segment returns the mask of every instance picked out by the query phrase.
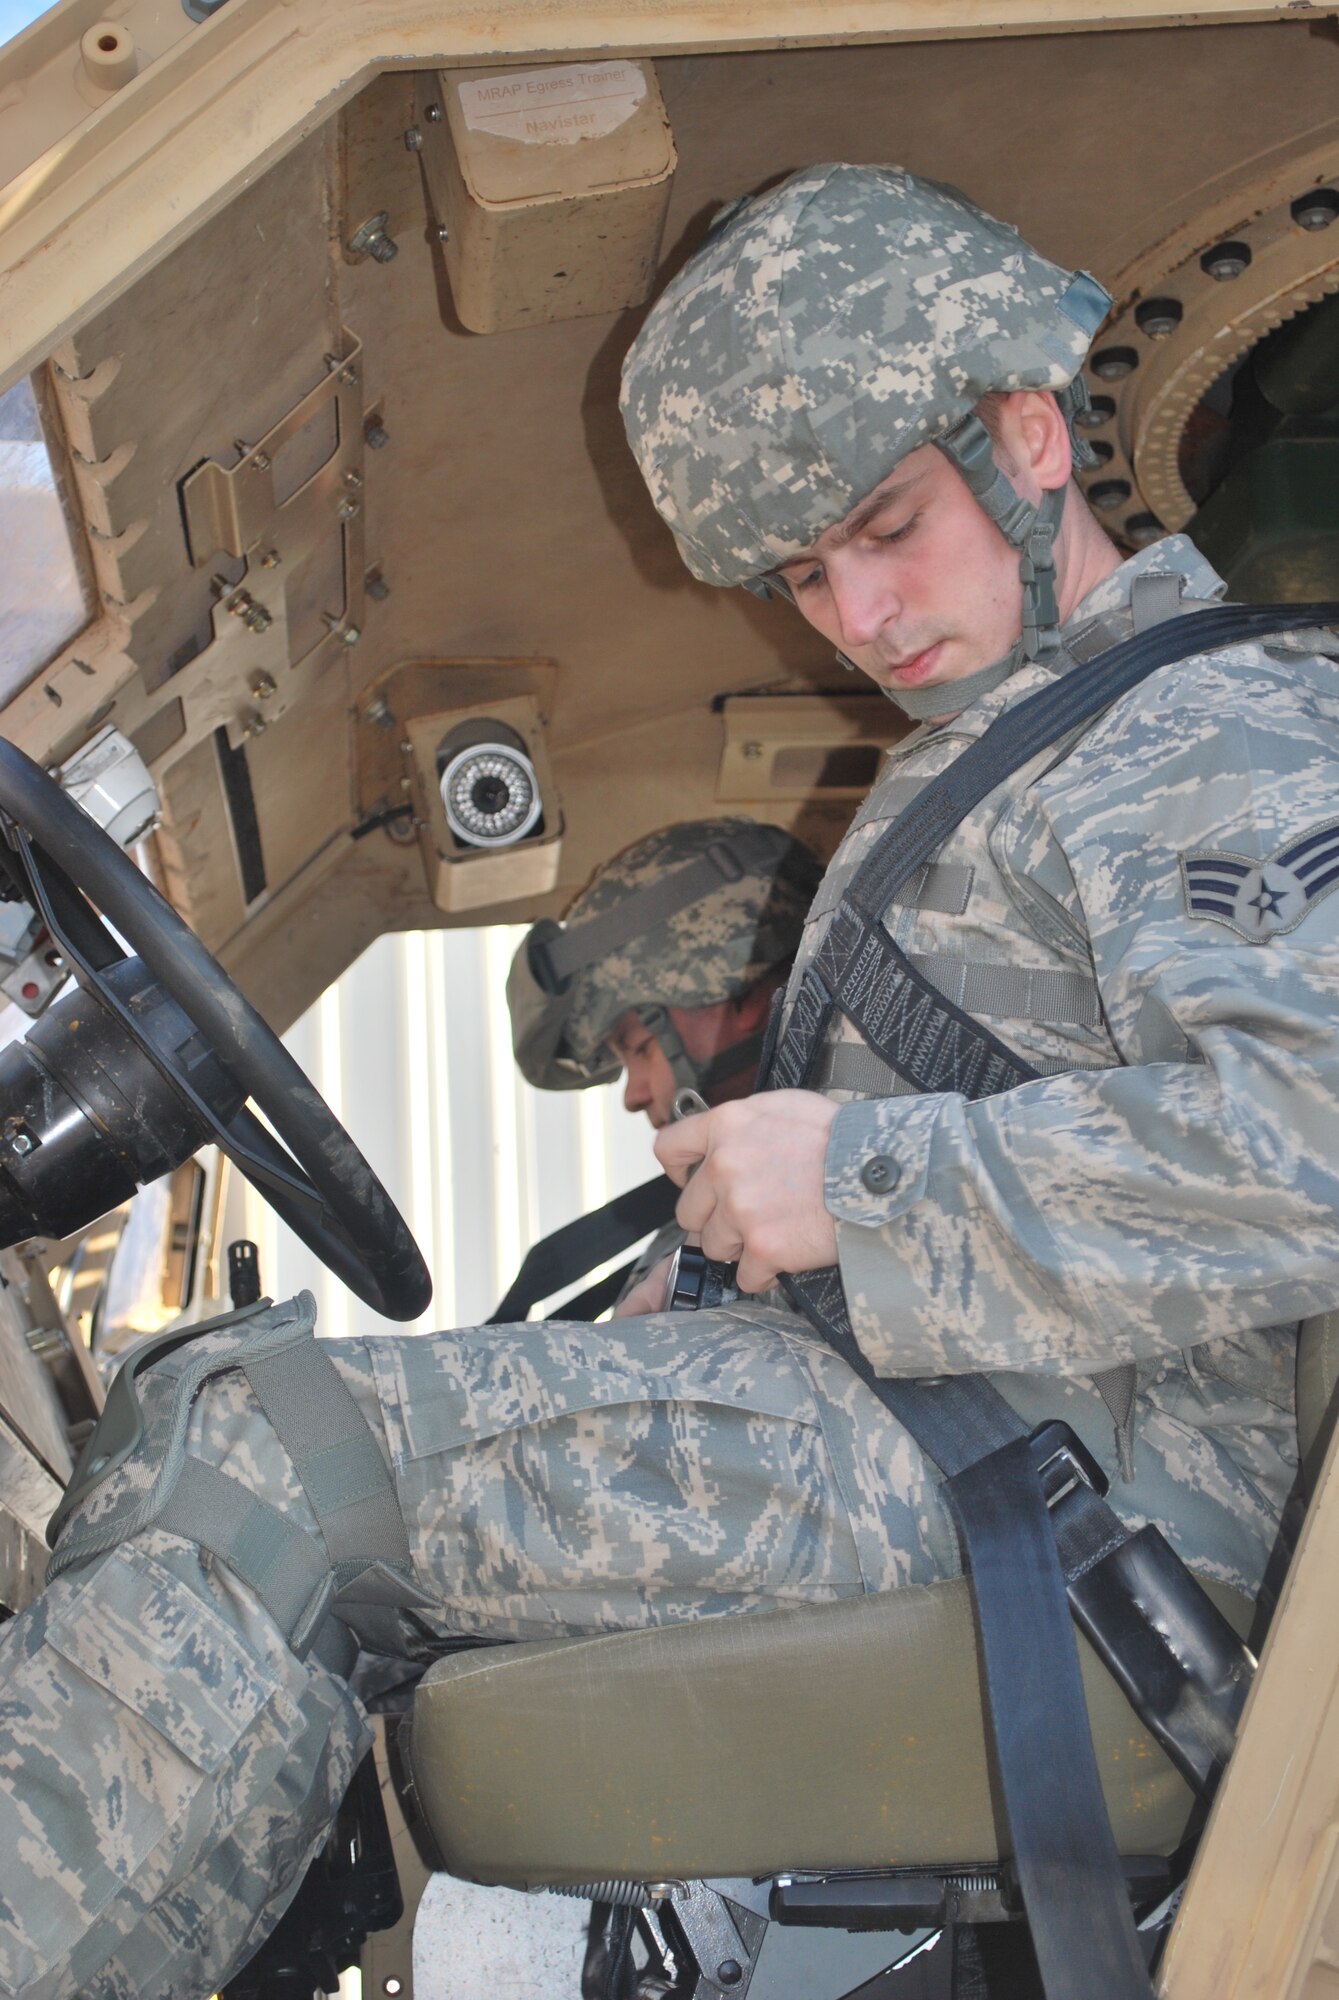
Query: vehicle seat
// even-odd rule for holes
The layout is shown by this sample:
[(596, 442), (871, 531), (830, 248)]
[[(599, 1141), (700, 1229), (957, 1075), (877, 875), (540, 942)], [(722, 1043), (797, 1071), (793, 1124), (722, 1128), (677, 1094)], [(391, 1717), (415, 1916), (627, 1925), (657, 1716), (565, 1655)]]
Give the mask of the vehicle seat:
[[(418, 1804), (448, 1869), (470, 1879), (518, 1887), (766, 1875), (785, 1869), (880, 1868), (995, 1861), (1000, 1854), (968, 1585), (961, 1580), (873, 1596), (631, 1632), (475, 1649), (438, 1661), (420, 1683), (405, 1749)], [(1102, 1784), (1121, 1853), (1166, 1854), (1180, 1843), (1192, 1813), (1192, 1795), (1081, 1636), (1080, 1659)], [(1298, 1364), (1299, 1437), (1305, 1466), (1314, 1470), (1335, 1418), (1333, 1388), (1339, 1376), (1339, 1312), (1304, 1325)], [(1243, 1634), (1253, 1609), (1236, 1591), (1205, 1586)], [(1037, 1699), (1045, 1701), (1045, 1662), (1038, 1662)]]

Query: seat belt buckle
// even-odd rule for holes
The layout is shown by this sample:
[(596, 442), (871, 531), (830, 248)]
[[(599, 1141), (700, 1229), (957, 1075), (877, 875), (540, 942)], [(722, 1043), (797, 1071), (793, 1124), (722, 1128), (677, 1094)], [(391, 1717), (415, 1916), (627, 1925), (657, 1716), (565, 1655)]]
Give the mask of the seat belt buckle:
[(1052, 1419), (1038, 1425), (1029, 1435), (1029, 1446), (1048, 1509), (1053, 1509), (1081, 1484), (1090, 1488), (1101, 1498), (1108, 1494), (1110, 1481), (1100, 1465), (1069, 1425), (1061, 1420)]

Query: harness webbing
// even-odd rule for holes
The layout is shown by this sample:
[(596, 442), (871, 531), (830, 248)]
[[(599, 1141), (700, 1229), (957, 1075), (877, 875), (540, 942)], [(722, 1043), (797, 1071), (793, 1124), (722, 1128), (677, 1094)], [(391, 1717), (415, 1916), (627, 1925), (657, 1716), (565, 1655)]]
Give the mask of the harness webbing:
[[(673, 1214), (680, 1190), (662, 1173), (554, 1231), (530, 1247), (511, 1285), (486, 1324), (504, 1324), (525, 1319), (534, 1305), (668, 1222)], [(562, 1316), (581, 1317), (580, 1309)], [(573, 1308), (580, 1308), (584, 1301), (572, 1301)]]

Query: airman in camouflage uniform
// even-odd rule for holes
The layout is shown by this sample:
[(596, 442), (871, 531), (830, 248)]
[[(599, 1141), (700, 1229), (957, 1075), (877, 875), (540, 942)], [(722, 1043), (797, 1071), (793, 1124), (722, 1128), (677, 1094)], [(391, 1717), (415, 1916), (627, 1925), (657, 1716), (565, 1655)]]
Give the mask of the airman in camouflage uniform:
[[(624, 1072), (626, 1109), (644, 1111), (657, 1129), (671, 1119), (678, 1093), (687, 1089), (709, 1106), (752, 1092), (772, 997), (789, 972), (823, 870), (815, 855), (780, 828), (725, 818), (677, 824), (638, 840), (602, 867), (569, 908), (562, 929), (544, 919), (526, 935), (513, 960), (507, 988), (515, 1058), (526, 1079), (540, 1089), (582, 1088), (609, 1082)], [(672, 1220), (656, 1233), (631, 1267), (624, 1294), (684, 1241), (684, 1232)]]
[[(378, 1663), (338, 1657), (329, 1590), (361, 1592), (361, 1637), (412, 1665), (445, 1633), (523, 1638), (639, 1625), (896, 1587), (953, 1573), (956, 1547), (932, 1467), (875, 1398), (795, 1315), (761, 1299), (708, 1314), (355, 1341), (309, 1351), (310, 1303), (301, 1299), (209, 1334), (142, 1377), (146, 1445), (97, 1486), (64, 1530), (46, 1594), (0, 1635), (0, 1993), (31, 1999), (205, 1995), (253, 1950), (288, 1898), (366, 1739), (355, 1695)], [(858, 1338), (887, 1372), (988, 1368), (1025, 1416), (1062, 1415), (1114, 1470), (1111, 1426), (1089, 1373), (1131, 1359), (1141, 1368), (1134, 1475), (1111, 1495), (1132, 1524), (1153, 1518), (1194, 1567), (1254, 1592), (1268, 1558), (1295, 1456), (1287, 1323), (1339, 1301), (1334, 1125), (1335, 797), (1339, 683), (1329, 659), (1295, 647), (1236, 646), (1169, 668), (976, 809), (887, 920), (942, 985), (1047, 1074), (993, 1101), (895, 1096), (845, 1037), (834, 1038), (818, 1108), (831, 1123), (812, 1198), (836, 1244)], [(1050, 677), (1081, 670), (1091, 642), (1220, 588), (1184, 541), (1106, 563), (1074, 602), (1082, 504), (1074, 487), (1011, 486), (965, 420), (988, 394), (1018, 395), (1039, 438), (1102, 313), (1100, 287), (1055, 268), (959, 197), (890, 170), (818, 168), (734, 211), (674, 282), (634, 347), (625, 378), (629, 430), (657, 500), (699, 576), (807, 597), (810, 550), (897, 467), (938, 449), (1022, 559), (1000, 658), (929, 686), (932, 720), (896, 757), (833, 865), (839, 882), (887, 815), (997, 714)], [(342, 1564), (293, 1617), (276, 1615), (274, 1521), (229, 1566), (165, 1523), (163, 1467), (194, 1463), (235, 1474), (321, 1569), (331, 1533), (251, 1381), (277, 1350), (326, 1353), (394, 1478), (404, 1560)], [(705, 1202), (707, 1249), (728, 1230), (712, 1133), (745, 1128), (763, 1097), (666, 1129), (703, 1159), (683, 1201)], [(886, 660), (891, 691), (924, 695), (930, 651), (908, 671)], [(821, 931), (832, 888), (821, 893), (802, 958)], [(850, 545), (874, 563), (873, 530)]]

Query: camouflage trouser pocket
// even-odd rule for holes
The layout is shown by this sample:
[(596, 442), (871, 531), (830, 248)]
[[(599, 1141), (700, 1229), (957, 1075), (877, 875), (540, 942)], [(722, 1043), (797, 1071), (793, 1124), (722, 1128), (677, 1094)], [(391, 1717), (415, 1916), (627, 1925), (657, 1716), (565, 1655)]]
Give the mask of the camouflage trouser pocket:
[(193, 1804), (279, 1687), (219, 1612), (155, 1558), (127, 1545), (59, 1581), (5, 1632), (0, 1665), (0, 1992), (23, 1993), (45, 1971), (40, 1991), (60, 1991), (49, 1979), (111, 1902), (120, 1899), (110, 1929), (120, 1933), (151, 1903), (173, 1871)]

